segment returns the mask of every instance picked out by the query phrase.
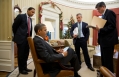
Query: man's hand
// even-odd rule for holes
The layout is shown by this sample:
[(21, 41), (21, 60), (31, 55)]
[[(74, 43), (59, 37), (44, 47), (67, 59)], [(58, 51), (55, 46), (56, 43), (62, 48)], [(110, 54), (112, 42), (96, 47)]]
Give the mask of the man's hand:
[(73, 38), (75, 38), (79, 35), (73, 35)]
[(62, 49), (58, 49), (57, 51), (56, 49), (56, 52), (61, 53), (63, 53), (63, 50)]
[(63, 54), (64, 57), (66, 57), (68, 53), (69, 52), (65, 51), (61, 48), (55, 51), (61, 54)]
[(99, 28), (97, 24), (95, 29), (98, 31), (101, 29)]
[(67, 51), (63, 51), (63, 53), (62, 53), (65, 58), (68, 54), (68, 52)]

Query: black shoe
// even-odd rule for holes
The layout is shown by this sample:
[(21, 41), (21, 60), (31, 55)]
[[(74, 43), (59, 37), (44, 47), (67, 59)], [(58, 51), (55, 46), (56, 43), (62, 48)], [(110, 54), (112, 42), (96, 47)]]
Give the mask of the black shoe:
[(81, 77), (79, 74), (77, 77)]
[(103, 75), (99, 72), (101, 71), (97, 70), (97, 77), (103, 77)]
[(74, 77), (81, 77), (78, 73), (74, 73)]
[(27, 72), (31, 72), (33, 70), (29, 69), (26, 69)]
[(20, 71), (21, 74), (27, 75), (29, 73), (25, 70)]
[(95, 71), (93, 67), (91, 66), (87, 68), (91, 70), (91, 71)]

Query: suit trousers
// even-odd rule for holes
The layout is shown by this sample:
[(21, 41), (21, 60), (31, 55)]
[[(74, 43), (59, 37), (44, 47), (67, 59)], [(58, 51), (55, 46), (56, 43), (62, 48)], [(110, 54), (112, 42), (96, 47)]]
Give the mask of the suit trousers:
[[(77, 74), (78, 70), (80, 70), (81, 67), (79, 63), (77, 55), (73, 49), (70, 48), (67, 50), (68, 54), (67, 56), (59, 60), (62, 65), (67, 65), (69, 62), (73, 68), (74, 66), (74, 76), (77, 77), (78, 77), (78, 72)], [(56, 76), (60, 71), (62, 68), (60, 66), (58, 67), (56, 64), (54, 70), (49, 73), (50, 75), (50, 77), (56, 77)], [(60, 67), (60, 70), (59, 69), (55, 69), (55, 68), (59, 68)]]
[(77, 38), (76, 41), (75, 45), (73, 46), (75, 46), (75, 50), (79, 60), (79, 61), (81, 65), (81, 59), (80, 52), (80, 48), (82, 48), (82, 54), (83, 52), (85, 62), (88, 67), (92, 66), (91, 65), (91, 62), (89, 56), (87, 46), (87, 40), (86, 42), (85, 38)]
[(67, 56), (60, 60), (61, 64), (65, 65), (69, 63), (67, 62), (70, 62), (71, 66), (74, 67), (74, 73), (75, 77), (78, 77), (78, 73), (77, 73), (79, 69), (80, 71), (81, 65), (80, 67), (79, 61), (77, 55), (73, 49), (71, 48), (70, 48), (66, 51), (68, 52), (68, 56)]
[(114, 46), (106, 47), (102, 47), (100, 44), (101, 50), (101, 58), (102, 66), (104, 66), (110, 70), (112, 72), (114, 72), (113, 63), (113, 56), (114, 50)]
[(19, 71), (23, 71), (23, 70), (27, 69), (27, 61), (29, 53), (29, 47), (28, 42), (26, 37), (26, 41), (25, 39), (24, 42), (21, 44), (17, 44), (18, 50), (18, 63)]

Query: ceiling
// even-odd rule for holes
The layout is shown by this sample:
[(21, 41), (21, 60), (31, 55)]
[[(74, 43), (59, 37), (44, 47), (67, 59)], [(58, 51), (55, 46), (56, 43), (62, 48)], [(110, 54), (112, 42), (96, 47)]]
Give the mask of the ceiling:
[[(95, 4), (96, 6), (97, 2), (101, 2), (102, 0), (54, 0), (50, 0), (52, 1), (59, 4), (69, 7), (75, 8), (86, 9), (95, 9)], [(103, 0), (104, 1), (106, 4), (107, 8), (115, 8), (119, 7), (119, 0)]]
[[(87, 2), (99, 2), (103, 0), (100, 0), (73, 0), (76, 1)], [(102, 1), (105, 2), (114, 1), (116, 0), (104, 0)]]

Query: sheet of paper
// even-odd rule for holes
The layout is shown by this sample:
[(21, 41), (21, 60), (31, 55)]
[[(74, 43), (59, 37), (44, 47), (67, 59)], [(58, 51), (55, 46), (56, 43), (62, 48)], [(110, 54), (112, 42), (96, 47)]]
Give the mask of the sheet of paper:
[(76, 27), (73, 31), (73, 33), (74, 35), (78, 35), (78, 27)]
[(62, 50), (67, 51), (69, 47), (66, 47)]
[(97, 27), (96, 26), (96, 24), (99, 28), (103, 28), (107, 20), (94, 16), (93, 17), (93, 18), (91, 22), (91, 26)]

